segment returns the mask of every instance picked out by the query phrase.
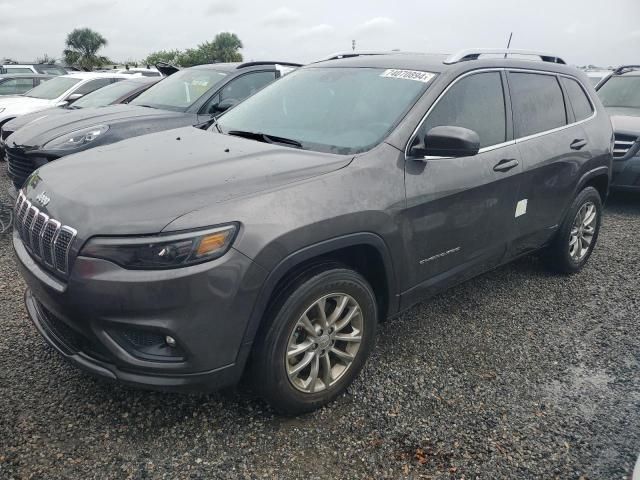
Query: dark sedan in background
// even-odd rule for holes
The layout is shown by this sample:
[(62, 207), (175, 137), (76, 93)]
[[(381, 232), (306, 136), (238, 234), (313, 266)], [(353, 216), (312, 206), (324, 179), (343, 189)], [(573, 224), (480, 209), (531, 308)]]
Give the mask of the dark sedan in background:
[(9, 95), (20, 95), (25, 93), (38, 85), (42, 82), (48, 80), (55, 75), (27, 73), (15, 74), (8, 73), (6, 74), (0, 74), (0, 96)]
[[(0, 130), (0, 137), (5, 142), (6, 158), (9, 164), (8, 172), (15, 189), (19, 189), (34, 170), (52, 160), (97, 146), (114, 143), (127, 138), (180, 127), (199, 125), (208, 126), (215, 117), (300, 65), (284, 62), (223, 63), (197, 66), (181, 70), (145, 91), (127, 105), (116, 105), (95, 109), (83, 109), (67, 114), (63, 117), (43, 118), (30, 122), (15, 132)], [(11, 197), (15, 197), (16, 191), (10, 190)]]
[(612, 190), (623, 190), (640, 192), (640, 65), (625, 65), (619, 67), (606, 79), (598, 85), (597, 92), (611, 119), (615, 134), (613, 172), (611, 186)]

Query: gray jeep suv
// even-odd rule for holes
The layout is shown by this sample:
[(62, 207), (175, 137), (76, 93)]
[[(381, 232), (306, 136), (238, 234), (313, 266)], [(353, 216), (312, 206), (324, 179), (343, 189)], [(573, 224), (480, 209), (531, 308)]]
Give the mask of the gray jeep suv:
[(227, 112), (207, 130), (188, 127), (143, 136), (73, 155), (36, 170), (20, 191), (15, 208), (16, 227), (12, 242), (27, 286), (26, 305), (33, 322), (45, 339), (74, 364), (98, 376), (152, 388), (205, 390), (235, 384), (245, 373), (257, 390), (280, 411), (294, 413), (312, 410), (334, 399), (354, 380), (374, 346), (377, 323), (436, 293), (529, 252), (544, 249), (550, 267), (564, 273), (577, 272), (585, 265), (596, 243), (611, 172), (612, 125), (587, 78), (557, 57), (537, 54), (540, 61), (488, 57), (493, 51), (466, 51), (448, 58), (421, 54), (342, 55), (298, 69)]

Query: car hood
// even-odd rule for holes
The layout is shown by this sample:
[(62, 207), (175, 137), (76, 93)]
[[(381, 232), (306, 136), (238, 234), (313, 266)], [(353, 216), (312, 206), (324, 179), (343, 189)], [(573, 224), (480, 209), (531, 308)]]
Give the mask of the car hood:
[(160, 232), (167, 225), (178, 217), (203, 207), (219, 204), (329, 172), (346, 166), (353, 157), (325, 153), (313, 152), (249, 140), (202, 130), (191, 126), (136, 138), (67, 157), (42, 167), (25, 185), (27, 196), (33, 200), (44, 191), (51, 200), (46, 208), (49, 215), (77, 229), (80, 239), (94, 235), (152, 234)]
[(616, 108), (611, 107), (606, 109), (608, 114), (609, 114), (613, 125), (614, 131), (618, 133), (640, 136), (640, 109), (634, 108), (614, 107)]
[(74, 111), (61, 107), (53, 107), (22, 115), (6, 123), (2, 127), (3, 131), (10, 134), (21, 128), (31, 122), (45, 118), (50, 118)]
[[(28, 150), (37, 149), (42, 149), (47, 142), (74, 131), (99, 125), (107, 125), (111, 128), (98, 142), (87, 144), (89, 148), (144, 134), (183, 126), (196, 123), (196, 115), (131, 105), (115, 105), (103, 107), (72, 110), (63, 116), (45, 117), (27, 124), (18, 130), (7, 139), (7, 145), (14, 147), (23, 147)], [(74, 153), (65, 151), (64, 154)]]
[(56, 103), (56, 100), (51, 100), (35, 98), (23, 96), (11, 96), (9, 97), (0, 97), (0, 108), (13, 109), (18, 107), (23, 108), (44, 108), (51, 105)]

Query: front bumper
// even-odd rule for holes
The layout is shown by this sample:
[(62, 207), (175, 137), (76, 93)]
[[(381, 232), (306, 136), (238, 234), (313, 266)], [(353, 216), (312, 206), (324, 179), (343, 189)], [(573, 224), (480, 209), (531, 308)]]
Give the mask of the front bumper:
[(612, 178), (610, 187), (614, 190), (619, 190), (640, 191), (640, 154), (625, 160), (614, 160), (613, 165)]
[[(259, 289), (267, 273), (242, 254), (232, 249), (223, 258), (203, 264), (169, 271), (128, 271), (104, 260), (78, 257), (67, 283), (63, 283), (43, 270), (29, 255), (15, 232), (13, 240), (20, 271), (28, 286), (25, 301), (28, 313), (39, 332), (57, 351), (78, 367), (95, 375), (129, 384), (148, 388), (168, 390), (208, 391), (236, 383), (241, 377), (252, 343), (245, 340), (245, 331)], [(164, 339), (168, 334), (177, 340), (177, 348), (173, 355), (164, 355), (171, 350), (166, 344), (161, 345), (150, 355), (143, 344), (128, 342), (132, 331), (135, 338)]]

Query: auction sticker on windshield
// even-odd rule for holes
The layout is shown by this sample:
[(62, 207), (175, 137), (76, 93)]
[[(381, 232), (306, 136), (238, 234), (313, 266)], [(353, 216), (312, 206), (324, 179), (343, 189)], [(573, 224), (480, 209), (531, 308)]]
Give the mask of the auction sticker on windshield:
[(386, 69), (381, 75), (381, 77), (392, 78), (406, 79), (410, 80), (419, 81), (425, 83), (429, 82), (435, 75), (435, 74), (427, 72), (410, 70), (392, 69)]

